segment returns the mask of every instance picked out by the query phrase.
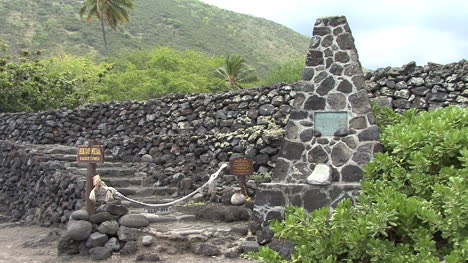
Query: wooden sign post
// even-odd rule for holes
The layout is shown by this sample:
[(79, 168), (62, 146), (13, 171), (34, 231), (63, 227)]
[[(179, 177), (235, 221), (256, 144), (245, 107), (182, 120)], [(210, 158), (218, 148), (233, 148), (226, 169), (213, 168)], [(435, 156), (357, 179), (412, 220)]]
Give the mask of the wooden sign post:
[(248, 196), (247, 185), (247, 181), (246, 177), (252, 175), (253, 175), (254, 171), (253, 161), (248, 159), (242, 158), (239, 159), (229, 160), (230, 173), (238, 177), (240, 186), (241, 186), (242, 192), (247, 199), (248, 200), (250, 200), (250, 197)]
[(88, 146), (78, 146), (77, 163), (88, 163), (87, 169), (87, 173), (85, 193), (85, 197), (86, 209), (90, 215), (95, 214), (95, 203), (88, 198), (93, 188), (93, 178), (96, 174), (96, 169), (97, 163), (104, 163), (104, 155), (102, 146), (98, 144), (96, 140), (91, 140)]

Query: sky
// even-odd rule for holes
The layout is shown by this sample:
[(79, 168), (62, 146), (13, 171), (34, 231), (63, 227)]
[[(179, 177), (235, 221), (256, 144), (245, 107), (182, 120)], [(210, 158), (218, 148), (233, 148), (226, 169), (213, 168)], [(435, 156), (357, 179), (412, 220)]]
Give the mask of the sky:
[(417, 65), (425, 65), (429, 62), (444, 64), (455, 62), (468, 58), (468, 0), (334, 0), (200, 0), (204, 2), (225, 9), (268, 19), (277, 22), (305, 35), (311, 37), (314, 24), (317, 18), (328, 16), (345, 15), (353, 33), (361, 62), (364, 67), (371, 69), (390, 66), (401, 66), (411, 61), (416, 61)]

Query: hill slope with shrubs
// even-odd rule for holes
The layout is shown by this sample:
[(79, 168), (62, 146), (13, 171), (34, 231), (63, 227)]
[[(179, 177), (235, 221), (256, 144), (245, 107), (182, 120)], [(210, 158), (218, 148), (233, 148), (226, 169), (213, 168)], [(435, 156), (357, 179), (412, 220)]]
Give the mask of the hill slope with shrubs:
[[(120, 54), (123, 50), (146, 49), (159, 45), (172, 47), (178, 49), (191, 49), (204, 52), (210, 55), (218, 55), (239, 54), (252, 64), (261, 76), (276, 66), (292, 58), (305, 56), (310, 38), (281, 25), (268, 20), (225, 10), (194, 0), (136, 0), (134, 4), (135, 10), (130, 12), (130, 22), (118, 27), (118, 31), (114, 32), (108, 26), (106, 31), (109, 44), (110, 55)], [(100, 25), (95, 19), (91, 24), (81, 19), (78, 14), (83, 1), (69, 0), (42, 1), (28, 0), (0, 0), (0, 36), (14, 51), (42, 49), (48, 54), (67, 52), (74, 55), (86, 55), (103, 56), (105, 49), (103, 43)]]

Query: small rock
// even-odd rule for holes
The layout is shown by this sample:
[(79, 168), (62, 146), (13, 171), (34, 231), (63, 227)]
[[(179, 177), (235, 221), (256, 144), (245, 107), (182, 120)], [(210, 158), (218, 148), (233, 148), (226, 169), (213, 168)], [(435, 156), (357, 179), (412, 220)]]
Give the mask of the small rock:
[(235, 247), (227, 249), (225, 253), (224, 254), (225, 257), (228, 258), (235, 258), (239, 257), (239, 256), (241, 253), (241, 248), (238, 246)]
[(314, 169), (311, 175), (308, 176), (306, 180), (308, 184), (315, 185), (323, 185), (330, 184), (330, 183), (332, 172), (331, 168), (327, 165), (325, 164), (318, 164)]
[(94, 247), (96, 248), (92, 248), (89, 250), (89, 254), (92, 260), (104, 260), (112, 256), (112, 251), (110, 248), (104, 247)]
[(145, 216), (138, 214), (133, 214), (129, 215), (125, 215), (120, 218), (119, 223), (124, 226), (128, 227), (137, 228), (146, 227), (150, 224), (149, 223)]
[(231, 232), (240, 234), (241, 236), (245, 236), (247, 235), (249, 230), (247, 225), (237, 225), (239, 226), (235, 226), (231, 227)]
[(257, 252), (259, 247), (259, 244), (255, 241), (245, 241), (241, 244), (241, 248), (243, 252), (244, 253), (253, 252)]
[(334, 134), (334, 136), (340, 137), (344, 137), (348, 135), (349, 134), (349, 130), (346, 128), (341, 128), (337, 130), (336, 130)]
[(137, 244), (135, 241), (129, 241), (122, 247), (120, 251), (121, 255), (129, 255), (134, 254), (136, 253), (138, 249)]
[(115, 252), (120, 250), (120, 244), (117, 238), (113, 237), (109, 239), (104, 246), (105, 247), (112, 249), (112, 251), (114, 251)]
[(257, 230), (256, 234), (258, 242), (260, 245), (264, 245), (270, 243), (272, 240), (274, 236), (274, 234), (267, 225), (264, 227), (263, 227), (259, 230)]
[(137, 229), (129, 228), (125, 226), (120, 226), (120, 228), (117, 234), (120, 241), (124, 241), (125, 242), (129, 241), (133, 241), (137, 240), (139, 235), (139, 231)]
[(148, 163), (153, 161), (153, 157), (151, 155), (147, 154), (143, 155), (141, 160), (142, 162), (146, 162)]
[(291, 255), (294, 253), (295, 249), (295, 244), (294, 242), (285, 240), (285, 241), (274, 240), (267, 246), (269, 247), (273, 250), (277, 252), (283, 257), (289, 259), (291, 259)]
[(144, 236), (143, 236), (142, 240), (142, 244), (145, 246), (149, 246), (152, 245), (153, 241), (153, 237), (148, 235)]
[(152, 262), (156, 262), (160, 261), (160, 258), (158, 254), (153, 253), (149, 254), (139, 254), (136, 258), (137, 263), (139, 261)]
[(206, 243), (203, 243), (194, 251), (196, 254), (200, 254), (209, 257), (214, 256), (218, 256), (222, 254), (219, 248), (214, 245)]
[(71, 237), (65, 236), (61, 238), (60, 238), (57, 245), (58, 255), (68, 255), (79, 254), (80, 250), (80, 246), (81, 242), (70, 238)]
[(70, 219), (71, 218), (73, 220), (85, 220), (85, 221), (89, 220), (89, 215), (87, 211), (85, 210), (79, 210), (72, 212)]
[(91, 234), (86, 242), (86, 247), (92, 248), (96, 247), (100, 247), (105, 245), (109, 238), (108, 239), (107, 235), (97, 232)]

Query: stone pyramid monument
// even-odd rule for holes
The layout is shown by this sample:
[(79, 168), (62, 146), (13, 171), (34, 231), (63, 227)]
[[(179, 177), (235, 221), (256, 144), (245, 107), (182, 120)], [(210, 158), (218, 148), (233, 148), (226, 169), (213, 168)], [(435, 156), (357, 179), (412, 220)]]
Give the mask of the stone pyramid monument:
[(272, 214), (281, 214), (285, 206), (292, 204), (303, 207), (309, 211), (325, 206), (335, 206), (337, 202), (345, 198), (354, 199), (360, 187), (359, 181), (362, 176), (362, 166), (370, 161), (375, 152), (381, 151), (379, 141), (379, 129), (376, 125), (368, 96), (364, 87), (364, 78), (351, 30), (344, 16), (319, 18), (316, 22), (302, 77), (303, 87), (296, 96), (288, 124), (285, 129), (285, 139), (277, 160), (272, 183), (262, 185), (257, 193), (255, 212), (264, 219), (273, 218)]

